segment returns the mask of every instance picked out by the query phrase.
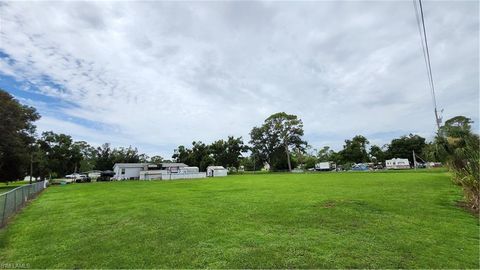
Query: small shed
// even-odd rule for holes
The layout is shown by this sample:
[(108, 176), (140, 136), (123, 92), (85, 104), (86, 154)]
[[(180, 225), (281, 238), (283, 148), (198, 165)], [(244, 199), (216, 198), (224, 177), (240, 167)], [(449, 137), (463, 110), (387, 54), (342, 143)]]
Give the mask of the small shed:
[(207, 169), (207, 176), (210, 177), (222, 177), (227, 176), (228, 170), (226, 169), (222, 166), (208, 166)]

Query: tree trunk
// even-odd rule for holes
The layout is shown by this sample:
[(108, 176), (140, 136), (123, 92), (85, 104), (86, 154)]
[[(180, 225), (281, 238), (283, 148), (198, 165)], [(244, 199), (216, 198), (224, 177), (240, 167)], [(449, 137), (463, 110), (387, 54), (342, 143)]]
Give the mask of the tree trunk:
[(287, 156), (288, 168), (290, 172), (292, 170), (291, 165), (290, 156), (288, 146), (285, 146), (286, 154)]

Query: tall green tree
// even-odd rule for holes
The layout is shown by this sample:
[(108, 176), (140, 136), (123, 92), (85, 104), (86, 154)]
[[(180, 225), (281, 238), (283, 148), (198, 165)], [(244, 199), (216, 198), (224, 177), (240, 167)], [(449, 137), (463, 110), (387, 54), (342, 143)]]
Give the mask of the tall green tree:
[(250, 141), (252, 154), (262, 162), (266, 162), (272, 166), (272, 159), (276, 149), (278, 142), (277, 134), (270, 132), (269, 127), (264, 125), (262, 126), (253, 128), (250, 133), (251, 140)]
[(319, 150), (317, 155), (318, 159), (318, 161), (323, 162), (332, 161), (333, 156), (335, 152), (332, 150), (331, 150), (329, 146), (324, 146), (323, 148)]
[(463, 116), (456, 116), (446, 121), (439, 131), (434, 141), (435, 147), (433, 152), (439, 156), (444, 157), (444, 160), (452, 173), (452, 179), (454, 183), (462, 187), (466, 204), (475, 212), (478, 213), (480, 206), (480, 140), (479, 135), (471, 132), (471, 125), (473, 122), (470, 118)]
[(156, 156), (152, 156), (149, 161), (149, 163), (158, 164), (163, 163), (161, 162), (165, 162), (164, 161), (163, 157), (162, 157), (158, 155), (154, 155)]
[(54, 177), (62, 177), (71, 173), (80, 171), (80, 162), (83, 158), (79, 145), (75, 145), (70, 135), (62, 134), (58, 134), (51, 131), (43, 132), (41, 138), (39, 138), (38, 142), (40, 150), (43, 153), (47, 168), (43, 171)]
[(365, 137), (361, 135), (357, 135), (350, 140), (346, 140), (342, 150), (339, 153), (341, 157), (342, 163), (364, 163), (369, 161), (367, 150), (367, 146), (369, 145), (369, 141)]
[(314, 168), (317, 161), (318, 160), (317, 155), (318, 154), (316, 150), (311, 147), (313, 146), (307, 145), (306, 146), (306, 147), (302, 149), (303, 148), (295, 148), (293, 152), (292, 164), (293, 163), (295, 163), (303, 169)]
[(212, 157), (215, 161), (215, 165), (220, 165), (226, 168), (234, 167), (232, 168), (238, 168), (240, 164), (240, 160), (242, 157), (242, 153), (244, 153), (249, 149), (244, 143), (242, 137), (236, 138), (232, 136), (228, 136), (227, 140), (218, 140), (214, 142), (209, 146)]
[(471, 125), (473, 122), (470, 118), (463, 116), (456, 116), (452, 118), (451, 118), (446, 121), (445, 121), (444, 125), (440, 127), (440, 134), (445, 137), (458, 138), (464, 138), (468, 137), (471, 133)]
[(387, 152), (387, 158), (408, 158), (411, 164), (413, 161), (413, 150), (417, 155), (421, 155), (426, 145), (426, 139), (418, 135), (409, 134), (408, 136), (402, 136), (396, 139), (393, 139), (389, 145)]
[(186, 164), (190, 166), (194, 166), (199, 167), (200, 171), (205, 171), (207, 167), (214, 164), (213, 154), (212, 156), (209, 146), (204, 143), (200, 141), (193, 141), (191, 150), (182, 145), (175, 149), (172, 158), (177, 162), (181, 162)]
[[(440, 127), (439, 131), (432, 145), (428, 145), (425, 149), (432, 155), (438, 158), (440, 162), (459, 163), (457, 167), (462, 167), (463, 154), (458, 154), (466, 151), (464, 149), (472, 149), (472, 147), (478, 139), (478, 134), (473, 133), (471, 130), (471, 125), (473, 122), (470, 118), (463, 116), (457, 116), (445, 121), (444, 125)], [(469, 146), (467, 148), (467, 140)]]
[(139, 153), (138, 149), (131, 146), (125, 147), (112, 148), (109, 143), (105, 143), (96, 149), (95, 154), (96, 154), (95, 161), (95, 168), (99, 170), (112, 170), (115, 163), (145, 163), (149, 162), (149, 157), (145, 154)]
[(98, 147), (97, 146), (96, 152), (97, 154), (95, 160), (96, 165), (96, 169), (104, 171), (107, 170), (112, 170), (115, 162), (113, 153), (114, 149), (113, 150), (109, 143), (105, 143)]
[(241, 166), (243, 165), (245, 170), (250, 171), (252, 171), (261, 170), (263, 166), (263, 160), (259, 155), (259, 154), (255, 152), (249, 147), (248, 146), (248, 150), (250, 150), (250, 155), (246, 157), (244, 157), (240, 160), (240, 164)]
[(40, 116), (33, 107), (20, 104), (14, 97), (0, 88), (0, 181), (10, 181), (22, 178), (27, 174), (31, 158), (32, 158), (35, 130), (34, 121), (38, 120)]
[(114, 163), (138, 163), (142, 162), (143, 163), (148, 161), (148, 157), (144, 154), (139, 153), (138, 149), (131, 146), (127, 147), (121, 147), (113, 149), (112, 154), (113, 158), (112, 158)]
[(381, 163), (385, 162), (386, 158), (386, 151), (384, 148), (389, 146), (387, 146), (381, 147), (376, 145), (372, 145), (370, 148), (369, 154), (372, 161)]
[(191, 150), (182, 145), (181, 145), (176, 149), (174, 150), (174, 154), (172, 155), (172, 159), (176, 162), (184, 163), (191, 166), (195, 166), (192, 164), (191, 155)]
[(79, 171), (81, 172), (85, 172), (90, 171), (95, 169), (96, 165), (96, 160), (97, 152), (96, 148), (88, 144), (87, 142), (83, 141), (78, 141), (73, 143), (73, 148), (77, 148), (73, 151), (81, 153), (81, 159), (79, 163)]
[(191, 159), (193, 164), (198, 167), (202, 171), (206, 171), (206, 168), (211, 165), (215, 165), (213, 157), (210, 152), (209, 146), (204, 143), (200, 141), (196, 142), (195, 140), (192, 144), (191, 155)]
[(286, 159), (289, 172), (292, 168), (291, 159), (290, 157), (292, 149), (296, 148), (300, 149), (305, 147), (306, 143), (302, 138), (304, 134), (302, 120), (295, 115), (289, 115), (284, 112), (280, 112), (271, 115), (266, 119), (261, 127), (254, 127), (250, 133), (251, 139), (250, 143), (253, 145), (253, 149), (262, 156), (265, 160), (271, 164), (274, 163), (282, 163), (280, 162), (276, 162), (272, 159), (278, 158), (278, 154), (282, 152)]

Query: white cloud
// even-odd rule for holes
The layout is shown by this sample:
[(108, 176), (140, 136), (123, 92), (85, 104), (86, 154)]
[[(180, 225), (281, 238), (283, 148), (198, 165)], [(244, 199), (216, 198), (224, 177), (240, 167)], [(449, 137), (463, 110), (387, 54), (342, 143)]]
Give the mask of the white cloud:
[[(0, 72), (37, 86), (41, 94), (62, 100), (69, 105), (42, 111), (46, 114), (39, 124), (40, 129), (51, 129), (97, 143), (107, 141), (128, 145), (136, 145), (146, 152), (158, 151), (168, 157), (174, 146), (196, 140), (211, 141), (231, 135), (242, 135), (246, 140), (251, 127), (258, 125), (271, 113), (282, 111), (297, 114), (304, 120), (307, 139), (317, 147), (328, 143), (338, 148), (344, 140), (358, 134), (372, 135), (393, 132), (400, 134), (414, 132), (433, 134), (435, 126), (412, 2), (307, 2), (303, 3), (215, 2), (190, 3), (186, 2), (128, 2), (22, 3), (5, 3), (1, 5), (1, 49), (9, 58), (0, 58)], [(424, 6), (439, 104), (445, 111), (445, 118), (464, 113), (478, 121), (479, 62), (478, 49), (479, 39), (478, 2), (427, 2)], [(388, 139), (381, 135), (370, 140), (381, 143)], [(85, 123), (74, 122), (67, 117), (85, 119)], [(92, 128), (89, 123), (94, 123), (103, 128)]]

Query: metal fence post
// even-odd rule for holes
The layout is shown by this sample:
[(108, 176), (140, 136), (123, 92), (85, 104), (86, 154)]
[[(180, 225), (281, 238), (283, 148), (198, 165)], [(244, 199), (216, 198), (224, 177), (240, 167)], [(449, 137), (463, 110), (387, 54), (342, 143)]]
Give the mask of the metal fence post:
[(18, 211), (17, 210), (16, 203), (16, 190), (14, 190), (13, 194), (14, 192), (14, 212)]
[(3, 225), (5, 221), (6, 210), (7, 202), (8, 193), (7, 192), (4, 196), (5, 198), (3, 210), (2, 216), (2, 220), (1, 225)]

